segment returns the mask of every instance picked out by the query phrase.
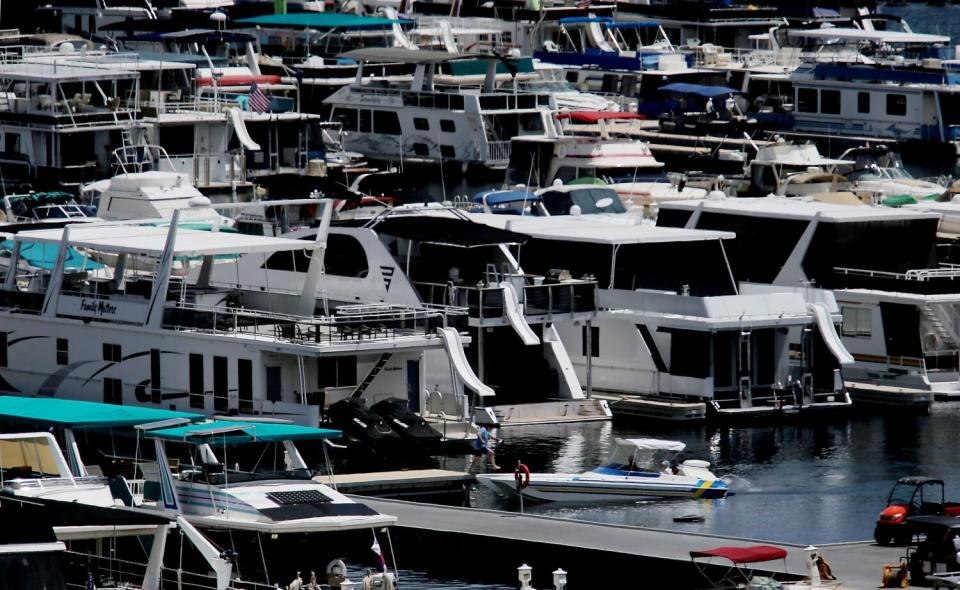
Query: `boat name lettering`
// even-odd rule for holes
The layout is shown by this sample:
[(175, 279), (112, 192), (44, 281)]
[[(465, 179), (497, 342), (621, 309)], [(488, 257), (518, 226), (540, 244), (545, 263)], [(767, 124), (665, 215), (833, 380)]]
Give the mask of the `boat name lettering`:
[(117, 307), (116, 305), (104, 300), (91, 300), (83, 299), (80, 304), (81, 310), (86, 312), (90, 312), (100, 314), (109, 314), (114, 315), (117, 311)]

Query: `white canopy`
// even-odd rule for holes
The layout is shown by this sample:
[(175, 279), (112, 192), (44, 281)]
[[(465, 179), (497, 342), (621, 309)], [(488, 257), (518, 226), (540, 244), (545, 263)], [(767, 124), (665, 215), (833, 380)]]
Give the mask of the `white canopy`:
[(686, 445), (682, 442), (648, 438), (628, 439), (616, 438), (616, 445), (623, 447), (631, 447), (638, 450), (649, 451), (655, 451), (659, 450), (675, 452), (679, 452), (684, 450)]
[(788, 37), (797, 37), (826, 40), (833, 39), (848, 41), (865, 41), (895, 44), (899, 43), (906, 44), (945, 44), (950, 43), (950, 37), (941, 35), (925, 34), (901, 31), (892, 31), (866, 30), (854, 28), (824, 27), (815, 29), (790, 29), (787, 33)]
[[(166, 225), (161, 227), (128, 225), (115, 225), (90, 223), (69, 225), (70, 230), (69, 241), (71, 246), (107, 252), (159, 257), (163, 254), (169, 229)], [(247, 235), (230, 232), (215, 232), (177, 228), (174, 257), (208, 256), (311, 249), (316, 245), (312, 241)], [(19, 232), (14, 239), (21, 242), (59, 243), (62, 241), (64, 228)]]

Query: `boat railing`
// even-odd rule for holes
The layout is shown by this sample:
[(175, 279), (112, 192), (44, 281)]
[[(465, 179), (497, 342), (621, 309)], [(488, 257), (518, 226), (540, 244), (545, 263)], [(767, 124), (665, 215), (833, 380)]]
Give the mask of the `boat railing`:
[(377, 310), (373, 308), (329, 316), (308, 317), (239, 307), (206, 305), (179, 301), (166, 306), (163, 324), (166, 329), (207, 333), (269, 341), (318, 346), (336, 345), (351, 342), (387, 342), (398, 339), (436, 337), (436, 329), (446, 325), (446, 318), (442, 311), (394, 307)]
[(483, 149), (481, 153), (481, 160), (488, 163), (505, 163), (509, 162), (511, 151), (511, 141), (487, 141), (482, 145)]
[[(72, 582), (66, 584), (67, 588), (85, 590), (89, 587), (87, 580), (89, 574), (97, 573), (106, 583), (108, 579), (119, 588), (126, 583), (138, 588), (147, 570), (147, 563), (68, 550), (64, 554), (64, 568), (70, 580), (84, 580), (80, 583)], [(165, 588), (175, 588), (179, 590), (213, 590), (217, 589), (216, 576), (187, 571), (180, 568), (161, 566), (161, 586)], [(276, 586), (234, 579), (229, 582), (228, 590), (276, 590)], [(99, 580), (95, 580), (96, 587), (102, 587)]]
[[(523, 313), (527, 316), (547, 316), (592, 313), (596, 311), (596, 281), (570, 281), (557, 283), (536, 285), (526, 285), (519, 289), (518, 298), (523, 307)], [(418, 282), (412, 282), (424, 301), (430, 304), (448, 306), (464, 310), (471, 319), (484, 320), (500, 320), (506, 317), (504, 305), (503, 288), (497, 285), (481, 284), (472, 286), (458, 285), (451, 282), (444, 283)]]
[(840, 267), (834, 267), (834, 271), (838, 274), (877, 278), (903, 280), (921, 282), (939, 279), (955, 279), (960, 278), (960, 265), (943, 263), (940, 267), (927, 269), (912, 269), (905, 272), (886, 271)]
[(3, 485), (15, 490), (20, 489), (44, 489), (73, 487), (84, 484), (102, 484), (106, 482), (104, 478), (95, 476), (71, 478), (67, 477), (38, 477), (16, 478), (4, 479)]

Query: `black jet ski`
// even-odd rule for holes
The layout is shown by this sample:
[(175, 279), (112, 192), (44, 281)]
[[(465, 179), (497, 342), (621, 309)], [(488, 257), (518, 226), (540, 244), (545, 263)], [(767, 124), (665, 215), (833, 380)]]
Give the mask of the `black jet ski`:
[(414, 443), (426, 445), (430, 449), (439, 447), (443, 435), (432, 427), (421, 417), (409, 409), (407, 400), (397, 398), (390, 398), (381, 401), (371, 406), (370, 410), (383, 418), (386, 423), (402, 438)]
[(399, 435), (389, 426), (383, 418), (366, 407), (364, 399), (358, 398), (347, 398), (330, 405), (327, 412), (329, 419), (335, 427), (343, 431), (345, 435), (377, 451), (387, 452), (401, 440)]

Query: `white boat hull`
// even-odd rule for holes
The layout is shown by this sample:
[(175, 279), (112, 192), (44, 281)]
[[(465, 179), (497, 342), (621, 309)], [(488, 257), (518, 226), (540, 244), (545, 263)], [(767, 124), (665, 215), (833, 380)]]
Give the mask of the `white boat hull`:
[[(726, 486), (721, 480), (682, 476), (668, 476), (660, 474), (651, 474), (640, 476), (604, 476), (587, 472), (586, 474), (531, 474), (529, 486), (522, 490), (523, 498), (549, 502), (620, 502), (654, 498), (683, 498), (706, 499), (723, 497), (727, 492)], [(484, 474), (477, 477), (478, 482), (500, 494), (512, 496), (518, 495), (513, 474)]]

